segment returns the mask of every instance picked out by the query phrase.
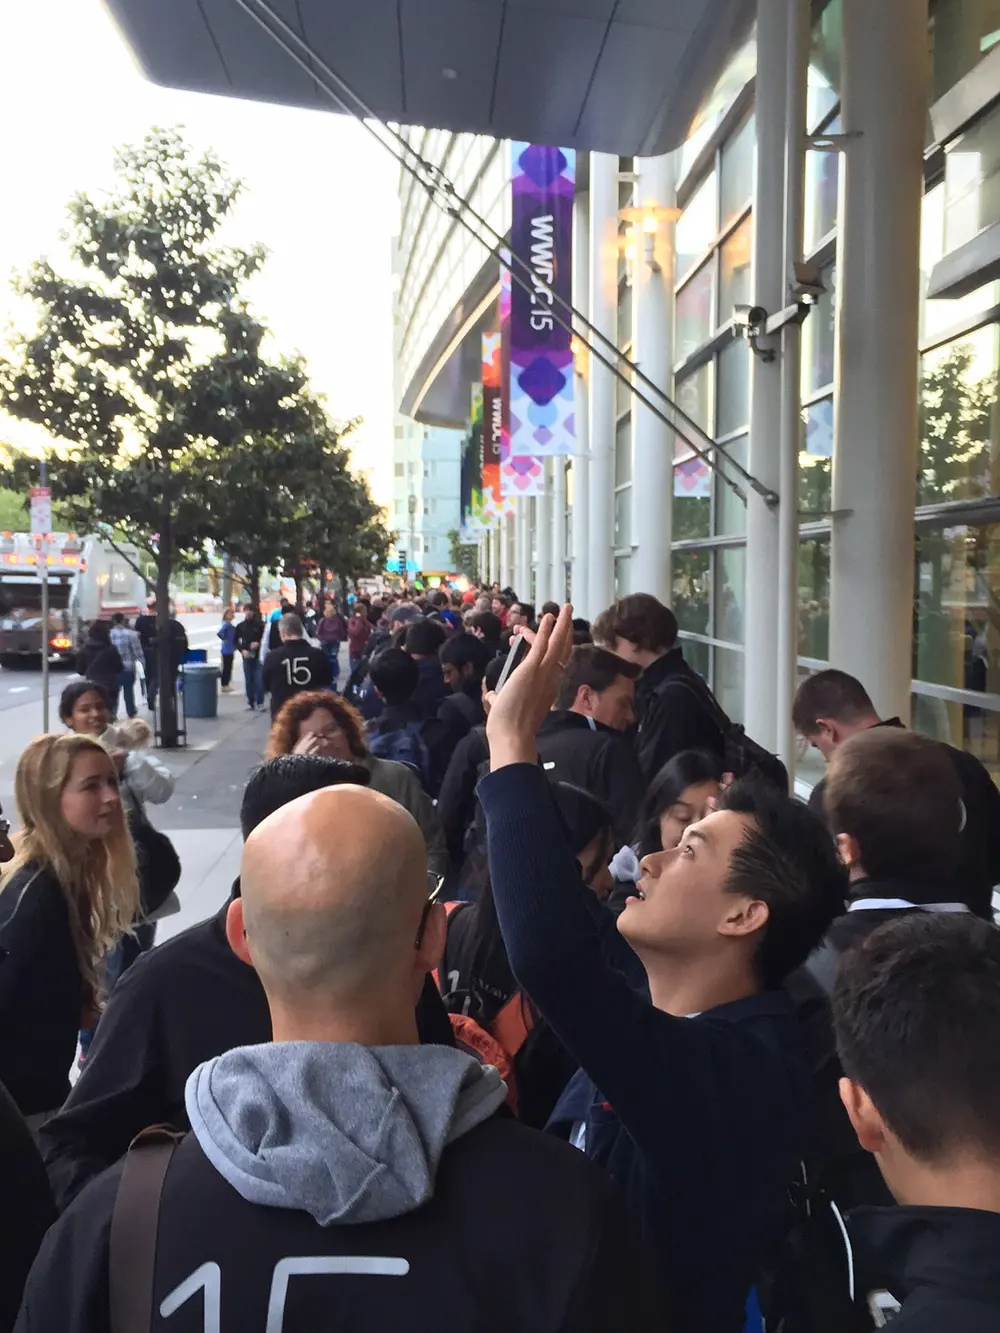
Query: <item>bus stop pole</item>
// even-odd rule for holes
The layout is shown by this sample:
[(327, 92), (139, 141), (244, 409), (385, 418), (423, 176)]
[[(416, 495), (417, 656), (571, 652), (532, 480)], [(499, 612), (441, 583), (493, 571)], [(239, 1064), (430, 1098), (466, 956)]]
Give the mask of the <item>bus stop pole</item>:
[[(43, 732), (49, 732), (49, 597), (48, 552), (49, 534), (42, 534), (40, 538), (41, 584), (41, 630), (42, 712)], [(41, 461), (41, 486), (47, 487), (47, 467), (44, 456)]]

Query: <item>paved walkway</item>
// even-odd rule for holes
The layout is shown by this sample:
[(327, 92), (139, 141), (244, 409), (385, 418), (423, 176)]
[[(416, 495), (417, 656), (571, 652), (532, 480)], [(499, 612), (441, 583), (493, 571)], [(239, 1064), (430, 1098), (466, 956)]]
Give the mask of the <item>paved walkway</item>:
[(172, 800), (161, 807), (147, 806), (149, 817), (173, 839), (182, 863), (182, 877), (178, 890), (182, 910), (178, 915), (162, 920), (157, 931), (160, 941), (212, 914), (225, 900), (238, 870), (241, 847), (239, 812), (245, 782), (261, 759), (269, 728), (269, 714), (248, 711), (237, 670), (233, 695), (221, 695), (218, 719), (189, 719), (188, 748), (157, 753), (177, 775), (177, 786)]

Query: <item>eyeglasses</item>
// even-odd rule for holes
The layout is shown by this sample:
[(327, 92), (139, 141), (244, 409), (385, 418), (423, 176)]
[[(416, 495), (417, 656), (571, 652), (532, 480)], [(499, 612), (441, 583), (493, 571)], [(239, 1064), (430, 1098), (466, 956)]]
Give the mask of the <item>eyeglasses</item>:
[(445, 876), (427, 872), (429, 895), (424, 905), (415, 943), (416, 949), (421, 947), (431, 909), (438, 900), (444, 886)]

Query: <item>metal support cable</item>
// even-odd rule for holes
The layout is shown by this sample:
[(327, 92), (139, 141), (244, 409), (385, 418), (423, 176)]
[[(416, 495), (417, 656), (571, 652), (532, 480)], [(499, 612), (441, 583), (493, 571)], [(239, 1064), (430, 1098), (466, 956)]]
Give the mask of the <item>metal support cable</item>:
[[(528, 262), (463, 198), (441, 168), (425, 159), (400, 132), (381, 119), (363, 100), (265, 0), (235, 0), (237, 4), (345, 114), (352, 115), (393, 158), (426, 189), (434, 202), (477, 240), (499, 263), (510, 269), (512, 280), (530, 295), (541, 286), (552, 301), (563, 307), (567, 315), (551, 310), (554, 321), (573, 336), (579, 336), (572, 321), (611, 350), (611, 358), (586, 338), (581, 338), (590, 353), (654, 415), (674, 433), (746, 503), (746, 492), (724, 470), (720, 457), (770, 506), (777, 504), (778, 495), (752, 475), (740, 462), (721, 450), (719, 445), (676, 403), (568, 300), (539, 282)], [(636, 387), (635, 380), (647, 387), (685, 424), (686, 431)], [(697, 434), (719, 457), (715, 457), (691, 439), (688, 430)], [(327, 77), (340, 91), (328, 86), (319, 75)]]

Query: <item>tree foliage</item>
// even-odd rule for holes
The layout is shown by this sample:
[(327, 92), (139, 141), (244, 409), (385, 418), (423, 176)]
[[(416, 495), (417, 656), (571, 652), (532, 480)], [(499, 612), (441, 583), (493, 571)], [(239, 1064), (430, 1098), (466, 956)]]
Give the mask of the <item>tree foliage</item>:
[[(105, 196), (78, 195), (69, 205), (69, 266), (63, 274), (43, 258), (16, 282), (18, 292), (34, 303), (39, 321), (33, 332), (16, 336), (0, 365), (0, 400), (10, 414), (41, 426), (62, 445), (50, 466), (63, 513), (79, 531), (103, 530), (148, 552), (156, 563), (163, 743), (176, 743), (167, 625), (171, 571), (183, 564), (201, 564), (207, 539), (254, 570), (314, 547), (348, 573), (379, 556), (386, 536), (364, 484), (351, 477), (339, 433), (310, 389), (305, 365), (297, 358), (270, 361), (261, 351), (268, 330), (247, 311), (243, 288), (265, 260), (264, 247), (233, 248), (218, 237), (242, 190), (212, 151), (197, 155), (175, 130), (154, 130), (140, 143), (115, 154), (116, 186)], [(22, 455), (14, 458), (12, 478), (19, 488), (35, 480), (36, 461)]]

